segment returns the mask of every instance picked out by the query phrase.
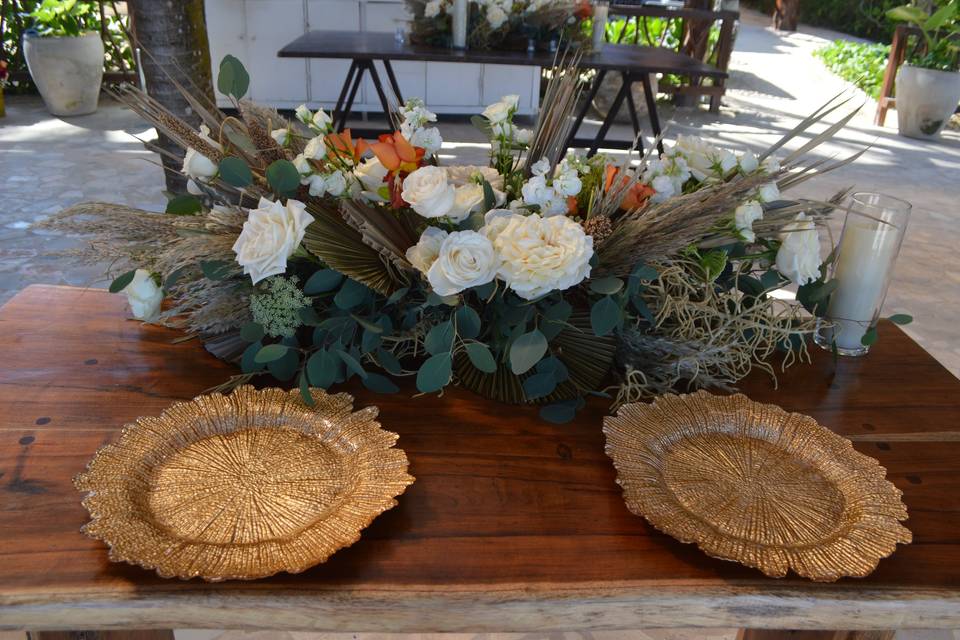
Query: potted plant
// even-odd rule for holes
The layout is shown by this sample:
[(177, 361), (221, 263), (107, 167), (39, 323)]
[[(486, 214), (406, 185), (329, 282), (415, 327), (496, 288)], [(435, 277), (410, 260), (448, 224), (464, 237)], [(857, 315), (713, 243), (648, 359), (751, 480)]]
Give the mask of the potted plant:
[(892, 19), (909, 23), (920, 28), (923, 40), (909, 51), (906, 62), (899, 70), (896, 81), (896, 103), (899, 133), (907, 137), (930, 138), (937, 136), (953, 114), (960, 100), (960, 23), (960, 0), (951, 0), (932, 5), (931, 12), (912, 4), (893, 8), (886, 14)]
[(49, 111), (56, 116), (76, 116), (94, 112), (97, 107), (103, 73), (104, 49), (100, 34), (93, 29), (99, 28), (99, 16), (96, 3), (76, 0), (43, 0), (29, 15), (34, 21), (33, 27), (24, 33), (23, 50), (30, 73)]

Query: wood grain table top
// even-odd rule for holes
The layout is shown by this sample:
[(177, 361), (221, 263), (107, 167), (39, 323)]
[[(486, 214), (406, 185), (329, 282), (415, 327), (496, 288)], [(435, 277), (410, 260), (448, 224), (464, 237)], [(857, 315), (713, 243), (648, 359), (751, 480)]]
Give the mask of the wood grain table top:
[(626, 510), (603, 446), (601, 402), (582, 411), (575, 423), (555, 426), (539, 420), (535, 408), (498, 405), (454, 388), (442, 396), (378, 395), (354, 388), (358, 407), (378, 404), (383, 427), (398, 433), (417, 481), (399, 498), (399, 506), (379, 517), (356, 544), (307, 572), (243, 584), (166, 580), (140, 568), (109, 562), (105, 546), (79, 533), (88, 516), (72, 483), (97, 448), (112, 441), (125, 423), (195, 396), (226, 379), (233, 370), (192, 342), (175, 343), (178, 333), (127, 319), (124, 298), (97, 290), (32, 285), (0, 309), (0, 628), (107, 628), (194, 627), (435, 632), (714, 626), (773, 628), (847, 628), (960, 627), (960, 382), (896, 327), (883, 323), (880, 341), (866, 358), (833, 361), (828, 353), (812, 350), (813, 364), (796, 366), (780, 376), (779, 391), (758, 371), (741, 386), (749, 397), (811, 415), (887, 467), (891, 481), (903, 491), (915, 543), (901, 547), (869, 577), (822, 585), (793, 577), (776, 580), (736, 564), (713, 559), (660, 533)]
[[(278, 53), (278, 57), (371, 60), (449, 62), (550, 67), (554, 64), (554, 54), (540, 51), (531, 52), (502, 49), (478, 50), (459, 50), (396, 42), (394, 33), (336, 31), (310, 31), (284, 46)], [(649, 73), (655, 72), (672, 73), (688, 76), (726, 78), (728, 73), (685, 54), (663, 47), (652, 47), (629, 44), (605, 44), (600, 50), (583, 54), (579, 66), (586, 68)]]

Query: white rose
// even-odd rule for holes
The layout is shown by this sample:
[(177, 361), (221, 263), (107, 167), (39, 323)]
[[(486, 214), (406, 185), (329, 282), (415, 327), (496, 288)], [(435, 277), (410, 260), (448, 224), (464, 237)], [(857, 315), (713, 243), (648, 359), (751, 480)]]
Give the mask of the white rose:
[(205, 195), (203, 191), (197, 184), (193, 179), (188, 179), (186, 185), (187, 193), (193, 195), (200, 196)]
[(306, 145), (302, 154), (311, 159), (322, 159), (326, 154), (326, 148), (323, 135), (312, 138)]
[(723, 149), (720, 153), (718, 161), (720, 166), (720, 171), (724, 176), (738, 165), (738, 158), (731, 152)]
[(743, 239), (749, 242), (753, 242), (756, 237), (751, 225), (756, 221), (762, 219), (764, 213), (762, 205), (756, 201), (749, 201), (737, 207), (735, 211), (734, 218), (735, 225)]
[(410, 174), (403, 180), (401, 196), (417, 213), (424, 217), (433, 218), (446, 216), (454, 205), (455, 197), (455, 188), (448, 183), (446, 170), (440, 167), (428, 165), (420, 168)]
[(495, 168), (483, 166), (466, 165), (447, 167), (448, 179), (450, 183), (456, 186), (461, 186), (471, 183), (478, 183), (485, 179), (495, 189), (503, 189), (503, 178)]
[(473, 231), (461, 231), (450, 233), (442, 242), (438, 256), (428, 271), (427, 278), (436, 294), (442, 296), (450, 296), (469, 288), (486, 284), (492, 281), (496, 275), (499, 264), (493, 245), (485, 236)]
[(691, 173), (698, 181), (702, 181), (712, 174), (716, 174), (718, 169), (724, 172), (736, 165), (736, 157), (696, 136), (679, 135), (675, 145), (670, 151), (669, 155), (679, 155), (684, 158)]
[(431, 0), (426, 3), (424, 11), (424, 17), (428, 18), (432, 18), (437, 16), (440, 12), (441, 4), (440, 0)]
[(525, 203), (532, 205), (543, 205), (556, 196), (552, 187), (548, 186), (544, 175), (537, 175), (529, 179), (521, 188), (521, 192)]
[(491, 6), (486, 13), (486, 19), (491, 29), (496, 30), (500, 28), (506, 21), (508, 17), (506, 13), (499, 6)]
[(758, 198), (761, 202), (768, 203), (776, 201), (780, 199), (780, 193), (776, 182), (771, 182), (760, 187), (757, 194)]
[(584, 232), (581, 225), (564, 216), (545, 218), (534, 214), (529, 216), (515, 216), (509, 219), (506, 225), (496, 236), (494, 246), (502, 262), (498, 274), (520, 297), (531, 300), (555, 290), (564, 290), (579, 283), (590, 275), (590, 260), (593, 255), (593, 238)]
[(330, 130), (330, 126), (332, 123), (332, 118), (321, 108), (314, 113), (312, 120), (313, 126), (320, 130), (325, 132)]
[(208, 158), (192, 148), (187, 148), (185, 154), (182, 167), (182, 173), (196, 180), (206, 181), (217, 175), (218, 171), (218, 166)]
[(781, 235), (782, 243), (777, 253), (775, 262), (777, 270), (782, 274), (798, 285), (804, 285), (819, 278), (821, 265), (819, 232), (816, 227), (815, 222), (807, 218), (806, 213), (801, 213), (796, 216), (795, 221), (784, 226)]
[(743, 173), (748, 174), (755, 172), (759, 167), (759, 160), (757, 155), (749, 151), (744, 153), (739, 157), (738, 161), (740, 168)]
[(332, 196), (337, 197), (343, 194), (346, 189), (346, 181), (342, 171), (336, 171), (326, 176), (325, 181), (325, 187), (327, 192)]
[(442, 138), (438, 129), (434, 127), (428, 128), (421, 128), (414, 131), (409, 140), (412, 145), (425, 149), (427, 156), (432, 156), (441, 149), (443, 142)]
[(467, 218), (472, 213), (482, 207), (484, 200), (484, 195), (482, 186), (475, 183), (469, 184), (455, 188), (455, 197), (453, 206), (447, 215), (455, 222), (459, 222)]
[(563, 173), (553, 180), (553, 185), (554, 189), (563, 196), (574, 196), (580, 193), (582, 187), (582, 183), (576, 171), (571, 169), (570, 171)]
[(761, 164), (762, 168), (768, 173), (776, 173), (780, 171), (781, 167), (779, 159), (773, 156), (770, 156), (763, 160)]
[(249, 274), (254, 284), (270, 276), (284, 273), (289, 256), (293, 254), (302, 240), (307, 226), (315, 219), (306, 212), (304, 203), (288, 198), (285, 206), (279, 202), (272, 202), (265, 198), (261, 198), (257, 209), (251, 210), (241, 232), (232, 249), (237, 254), (237, 261), (243, 268), (244, 274)]
[(289, 130), (286, 128), (282, 128), (280, 129), (272, 130), (270, 134), (273, 139), (281, 146), (286, 146), (288, 142), (289, 138)]
[[(301, 176), (309, 176), (313, 171), (312, 167), (304, 154), (298, 154), (293, 161), (294, 166), (296, 167)], [(301, 184), (309, 184), (309, 177), (301, 177)]]
[(425, 275), (433, 264), (439, 255), (441, 245), (448, 235), (447, 231), (434, 227), (427, 227), (421, 235), (417, 244), (407, 249), (406, 254), (407, 260), (419, 271)]
[(507, 226), (510, 221), (515, 217), (520, 217), (514, 210), (508, 209), (492, 209), (485, 214), (484, 219), (484, 226), (478, 231), (492, 241), (494, 243), (497, 237)]
[(137, 269), (132, 280), (122, 291), (126, 296), (132, 312), (135, 318), (148, 322), (154, 322), (159, 315), (164, 292), (158, 285), (149, 271), (142, 269)]
[(533, 131), (529, 129), (516, 128), (514, 132), (514, 140), (521, 144), (528, 144), (531, 142), (533, 135)]
[(305, 104), (302, 104), (296, 108), (295, 113), (296, 118), (305, 124), (310, 124), (313, 115), (311, 111)]

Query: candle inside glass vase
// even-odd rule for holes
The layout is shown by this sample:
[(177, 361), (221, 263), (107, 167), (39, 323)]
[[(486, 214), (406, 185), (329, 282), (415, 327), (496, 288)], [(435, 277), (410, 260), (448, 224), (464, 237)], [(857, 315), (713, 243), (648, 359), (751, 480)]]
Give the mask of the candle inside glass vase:
[(466, 49), (468, 14), (468, 0), (454, 0), (453, 4), (452, 19), (452, 46), (456, 49)]
[(870, 348), (862, 342), (864, 335), (877, 322), (893, 273), (894, 265), (899, 253), (912, 206), (905, 201), (878, 193), (857, 193), (852, 196), (830, 278), (837, 281), (837, 286), (831, 295), (825, 317), (818, 328), (816, 342), (829, 350), (835, 344), (840, 355), (864, 355)]

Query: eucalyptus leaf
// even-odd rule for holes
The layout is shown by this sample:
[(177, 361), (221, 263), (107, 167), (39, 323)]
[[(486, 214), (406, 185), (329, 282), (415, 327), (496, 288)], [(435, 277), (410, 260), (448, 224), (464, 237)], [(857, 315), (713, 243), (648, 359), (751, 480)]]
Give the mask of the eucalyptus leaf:
[(122, 274), (113, 280), (109, 286), (109, 293), (118, 293), (124, 290), (131, 283), (135, 276), (137, 270), (131, 270)]
[(219, 166), (219, 175), (222, 180), (235, 187), (243, 188), (251, 184), (253, 179), (251, 170), (247, 164), (240, 158), (233, 156), (229, 156), (222, 159)]
[(240, 336), (244, 341), (252, 343), (260, 341), (264, 336), (264, 330), (263, 326), (255, 322), (248, 322), (240, 328)]
[(308, 376), (305, 369), (300, 371), (299, 382), (299, 389), (301, 398), (306, 405), (312, 407), (316, 404), (309, 387)]
[(237, 58), (231, 55), (226, 55), (221, 61), (217, 81), (217, 85), (220, 92), (226, 95), (232, 96), (239, 101), (246, 93), (249, 87), (250, 79), (249, 75), (244, 66)]
[(175, 215), (194, 215), (202, 211), (202, 203), (200, 199), (195, 196), (187, 194), (172, 197), (166, 204), (165, 213)]
[(296, 192), (300, 184), (300, 176), (299, 172), (293, 163), (284, 159), (278, 159), (271, 163), (267, 168), (265, 173), (268, 182), (273, 191), (280, 195), (288, 195)]
[(913, 317), (908, 314), (894, 314), (889, 316), (888, 320), (898, 325), (905, 325), (909, 324), (913, 322)]
[(249, 374), (259, 372), (265, 368), (265, 364), (256, 362), (255, 357), (262, 347), (261, 342), (254, 342), (245, 349), (241, 357), (241, 372)]
[(591, 326), (596, 336), (601, 337), (608, 335), (622, 323), (622, 313), (620, 308), (616, 301), (610, 296), (605, 296), (592, 305), (590, 314)]
[(582, 398), (577, 398), (547, 405), (541, 408), (539, 413), (540, 417), (546, 421), (557, 424), (562, 424), (570, 422), (575, 418), (577, 410), (582, 406), (584, 402)]
[(272, 344), (261, 347), (254, 358), (254, 362), (262, 364), (271, 362), (282, 358), (290, 350), (287, 346), (280, 344)]
[(347, 370), (357, 375), (362, 379), (366, 379), (369, 374), (366, 371), (357, 359), (352, 355), (343, 350), (337, 350), (336, 352), (345, 365)]
[(394, 375), (399, 375), (402, 373), (403, 369), (399, 361), (393, 353), (382, 348), (377, 350), (376, 355), (377, 360), (384, 370)]
[(497, 369), (497, 365), (489, 348), (484, 343), (470, 343), (466, 345), (466, 351), (470, 361), (475, 368), (485, 373), (494, 373)]
[(267, 367), (271, 375), (281, 381), (286, 381), (290, 380), (295, 376), (300, 364), (300, 360), (298, 352), (292, 349), (288, 349), (281, 357), (268, 362)]
[(552, 371), (545, 373), (537, 373), (527, 378), (523, 383), (523, 388), (525, 396), (527, 400), (533, 400), (550, 395), (556, 388), (557, 382)]
[(428, 332), (424, 340), (424, 345), (428, 353), (434, 355), (445, 352), (451, 352), (455, 333), (453, 325), (450, 321), (446, 321), (435, 326)]
[(352, 279), (346, 279), (342, 286), (334, 298), (334, 304), (339, 308), (345, 310), (349, 310), (360, 305), (366, 301), (370, 290), (364, 285)]
[(510, 346), (509, 359), (511, 370), (515, 375), (520, 375), (528, 371), (542, 359), (548, 348), (548, 341), (542, 332), (536, 329), (518, 337)]
[(482, 183), (482, 188), (484, 200), (484, 210), (488, 211), (496, 208), (497, 204), (496, 196), (490, 183), (485, 178)]
[(331, 291), (337, 288), (344, 281), (344, 276), (335, 270), (329, 269), (321, 269), (310, 276), (304, 285), (303, 290), (306, 295), (315, 295)]
[(878, 339), (878, 333), (876, 327), (872, 327), (867, 330), (861, 339), (861, 344), (865, 346), (870, 346), (874, 344)]
[(612, 295), (617, 293), (623, 289), (624, 283), (620, 278), (610, 276), (593, 280), (590, 280), (589, 285), (592, 292), (604, 295)]
[(474, 339), (480, 334), (481, 328), (481, 319), (478, 313), (471, 307), (464, 305), (457, 309), (455, 316), (457, 334), (461, 336), (465, 339)]
[(423, 363), (417, 373), (416, 383), (418, 390), (424, 393), (432, 393), (440, 390), (448, 384), (452, 375), (452, 358), (450, 352), (444, 352), (432, 356)]
[(335, 353), (324, 350), (318, 350), (307, 360), (306, 367), (307, 372), (312, 385), (320, 388), (327, 389), (333, 384), (336, 379), (341, 362), (339, 358)]

